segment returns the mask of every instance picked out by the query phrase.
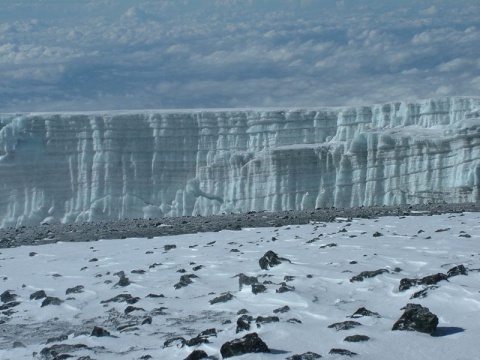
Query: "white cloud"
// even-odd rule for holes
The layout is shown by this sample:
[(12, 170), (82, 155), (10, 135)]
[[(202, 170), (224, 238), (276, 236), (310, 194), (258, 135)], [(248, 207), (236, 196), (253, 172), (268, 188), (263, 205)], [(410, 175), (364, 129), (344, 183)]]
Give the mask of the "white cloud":
[(429, 16), (433, 15), (436, 15), (438, 12), (438, 10), (436, 6), (431, 6), (431, 7), (424, 9), (420, 10), (419, 14)]
[(435, 96), (442, 92), (454, 95), (479, 94), (476, 80), (480, 76), (479, 19), (480, 7), (462, 0), (453, 3), (446, 0), (437, 0), (430, 9), (412, 0), (406, 0), (400, 4), (375, 0), (368, 2), (341, 1), (335, 2), (275, 0), (256, 1), (172, 0), (90, 0), (86, 7), (70, 1), (62, 7), (52, 0), (44, 0), (41, 8), (26, 2), (5, 5), (0, 16), (0, 46), (0, 64), (2, 95), (0, 99), (0, 111), (75, 109), (91, 108), (226, 107), (230, 106), (335, 105), (357, 102), (381, 102), (406, 98)]

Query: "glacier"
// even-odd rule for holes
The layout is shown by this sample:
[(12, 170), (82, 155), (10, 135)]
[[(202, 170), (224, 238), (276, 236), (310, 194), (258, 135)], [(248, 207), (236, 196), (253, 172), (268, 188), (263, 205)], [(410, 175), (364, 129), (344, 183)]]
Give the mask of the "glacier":
[(412, 204), (435, 202), (476, 202), (480, 200), (480, 97), (450, 97), (409, 102), (395, 102), (371, 106), (292, 109), (159, 110), (92, 112), (0, 114), (0, 226), (27, 226), (45, 223), (66, 223), (131, 218), (144, 218), (218, 214), (232, 212), (297, 210), (324, 207), (343, 207)]

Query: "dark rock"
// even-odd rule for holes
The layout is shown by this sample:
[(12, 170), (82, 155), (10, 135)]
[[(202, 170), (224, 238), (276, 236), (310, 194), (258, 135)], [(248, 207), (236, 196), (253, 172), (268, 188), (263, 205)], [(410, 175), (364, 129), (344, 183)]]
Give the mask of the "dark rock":
[(38, 300), (44, 298), (48, 297), (47, 296), (44, 290), (40, 290), (35, 292), (30, 295), (30, 300)]
[(257, 333), (250, 333), (243, 337), (244, 338), (237, 339), (224, 343), (221, 347), (220, 351), (223, 358), (227, 358), (231, 357), (245, 354), (250, 353), (269, 353), (271, 352), (267, 345), (260, 338)]
[(88, 346), (81, 344), (76, 344), (72, 345), (68, 344), (58, 344), (43, 348), (40, 352), (42, 359), (47, 360), (54, 360), (59, 359), (59, 356), (62, 356), (69, 352), (74, 352), (76, 351), (88, 349)]
[(166, 297), (162, 294), (152, 294), (152, 293), (148, 295), (147, 294), (146, 298), (164, 298)]
[(228, 293), (225, 293), (220, 296), (213, 299), (209, 301), (211, 305), (218, 303), (224, 303), (233, 299), (234, 297), (231, 293), (227, 292)]
[(283, 262), (286, 261), (290, 263), (291, 263), (291, 261), (285, 258), (280, 257), (274, 252), (270, 250), (265, 253), (259, 260), (260, 269), (267, 270), (271, 267), (279, 265)]
[(168, 251), (176, 248), (176, 245), (165, 245), (164, 248), (165, 251)]
[(293, 281), (295, 278), (295, 276), (291, 276), (288, 275), (284, 276), (284, 281), (287, 282)]
[(323, 249), (333, 247), (337, 247), (337, 244), (335, 243), (328, 243), (330, 244), (326, 244), (319, 247), (321, 249)]
[(4, 291), (0, 296), (0, 301), (4, 303), (7, 303), (13, 301), (17, 298), (17, 295), (12, 293), (8, 290), (6, 291)]
[(170, 347), (174, 345), (176, 345), (182, 347), (184, 346), (186, 341), (185, 338), (181, 337), (175, 337), (173, 338), (167, 339), (164, 343), (164, 348), (166, 347)]
[(239, 290), (241, 291), (243, 287), (243, 285), (250, 286), (258, 283), (258, 278), (253, 276), (248, 276), (242, 273), (239, 274), (234, 276), (239, 278)]
[(199, 360), (208, 358), (208, 356), (206, 352), (202, 350), (194, 350), (191, 354), (187, 356), (184, 360)]
[(42, 301), (41, 307), (43, 307), (51, 305), (61, 305), (61, 304), (63, 301), (56, 297), (52, 297), (48, 296)]
[(197, 278), (198, 278), (198, 276), (194, 274), (186, 274), (181, 276), (179, 282), (174, 285), (174, 288), (177, 289), (188, 286), (190, 284), (194, 282), (190, 279)]
[(379, 270), (371, 271), (364, 271), (359, 274), (355, 276), (350, 279), (350, 282), (361, 282), (365, 279), (368, 278), (372, 278), (384, 273), (388, 273), (389, 271), (385, 269), (377, 269)]
[(48, 338), (46, 342), (47, 344), (56, 342), (60, 342), (64, 341), (68, 339), (68, 336), (64, 334), (56, 337)]
[(405, 310), (403, 314), (395, 324), (393, 325), (392, 330), (397, 330), (416, 331), (433, 335), (435, 332), (438, 324), (438, 320), (437, 316), (430, 312), (429, 309), (418, 304), (413, 304), (409, 303), (401, 310)]
[(316, 353), (312, 352), (306, 352), (306, 353), (294, 355), (286, 358), (286, 360), (313, 360), (320, 359), (322, 356)]
[(404, 291), (409, 289), (414, 286), (416, 286), (420, 284), (420, 280), (418, 279), (414, 279), (404, 278), (400, 280), (399, 291)]
[(328, 328), (333, 328), (337, 330), (337, 331), (344, 330), (348, 330), (362, 325), (361, 323), (354, 321), (345, 321), (343, 322), (335, 323), (328, 326)]
[(201, 269), (205, 267), (203, 265), (199, 265), (194, 267), (191, 269), (194, 271), (202, 270)]
[(90, 262), (98, 262), (99, 261), (98, 258), (93, 258), (88, 261)]
[(164, 310), (168, 309), (165, 307), (162, 307), (158, 308), (154, 308), (154, 309), (150, 311), (150, 315), (155, 316), (162, 315), (166, 315), (168, 314), (163, 311)]
[(239, 310), (237, 313), (237, 315), (241, 315), (249, 313), (248, 310), (243, 308), (244, 309)]
[(293, 291), (295, 290), (295, 287), (287, 285), (288, 284), (282, 283), (280, 287), (276, 291), (276, 293), (281, 293)]
[(29, 255), (31, 257), (33, 257), (37, 255), (37, 253), (35, 252), (30, 252)]
[(383, 234), (377, 231), (377, 233), (376, 231), (373, 235), (373, 237), (379, 237), (383, 236)]
[(130, 280), (126, 276), (122, 276), (118, 282), (118, 283), (115, 284), (115, 286), (125, 287), (131, 284)]
[(449, 281), (448, 280), (448, 276), (442, 273), (438, 273), (433, 275), (427, 276), (421, 279), (421, 284), (426, 285), (434, 285), (443, 280)]
[(364, 335), (354, 335), (350, 336), (347, 336), (344, 340), (344, 341), (349, 342), (361, 342), (368, 341), (370, 338), (368, 336)]
[(298, 320), (300, 319), (290, 318), (292, 319), (288, 319), (287, 322), (290, 323), (302, 324), (302, 321)]
[(198, 336), (205, 337), (217, 337), (217, 332), (215, 328), (210, 328), (201, 332)]
[(263, 324), (265, 324), (275, 322), (279, 322), (279, 318), (276, 316), (269, 316), (265, 317), (261, 316), (258, 316), (256, 319), (256, 323), (258, 328)]
[(0, 311), (4, 311), (10, 309), (19, 305), (20, 305), (20, 302), (18, 301), (13, 301), (6, 303), (0, 306)]
[(237, 319), (237, 324), (236, 333), (238, 333), (242, 331), (246, 331), (250, 330), (250, 324), (252, 320), (253, 322), (253, 316), (243, 315), (241, 317)]
[(95, 326), (93, 330), (92, 331), (91, 336), (98, 337), (100, 337), (111, 336), (110, 332), (106, 330), (101, 327)]
[(273, 310), (273, 313), (285, 313), (289, 311), (290, 311), (290, 307), (287, 305), (284, 306)]
[(137, 311), (146, 311), (142, 308), (136, 307), (130, 305), (125, 308), (124, 313), (126, 315), (132, 312)]
[(251, 285), (252, 293), (256, 295), (256, 294), (263, 293), (267, 291), (267, 287), (265, 285), (259, 284), (253, 284)]
[(85, 287), (81, 285), (77, 285), (79, 286), (76, 286), (72, 288), (68, 288), (66, 291), (66, 295), (73, 293), (82, 293), (84, 288)]
[(26, 348), (26, 347), (23, 343), (19, 341), (15, 341), (13, 344), (13, 348), (15, 349), (16, 348)]
[(209, 342), (208, 338), (200, 335), (199, 335), (195, 337), (190, 339), (190, 340), (185, 341), (185, 345), (189, 347), (205, 344), (209, 343)]
[(135, 297), (131, 296), (133, 295), (127, 294), (120, 294), (108, 300), (101, 301), (101, 304), (103, 304), (111, 302), (119, 302), (117, 303), (125, 302), (129, 304), (135, 304), (141, 298)]
[(366, 316), (380, 318), (380, 315), (377, 313), (369, 310), (364, 307), (360, 307), (362, 308), (357, 309), (354, 314), (351, 315), (350, 318), (358, 318)]
[(133, 274), (137, 274), (141, 275), (146, 273), (146, 271), (142, 269), (134, 269), (136, 270), (132, 270), (131, 273)]
[(148, 317), (144, 319), (141, 323), (141, 325), (148, 325), (152, 324), (152, 317)]
[(449, 278), (452, 277), (460, 275), (468, 275), (468, 272), (464, 265), (458, 265), (448, 270), (447, 275)]
[(438, 288), (438, 286), (432, 285), (431, 285), (422, 290), (416, 292), (412, 295), (411, 295), (410, 299), (419, 298), (424, 298), (428, 295), (428, 291), (431, 290)]
[(329, 354), (334, 354), (348, 356), (352, 356), (357, 355), (357, 353), (344, 349), (332, 348), (329, 352)]

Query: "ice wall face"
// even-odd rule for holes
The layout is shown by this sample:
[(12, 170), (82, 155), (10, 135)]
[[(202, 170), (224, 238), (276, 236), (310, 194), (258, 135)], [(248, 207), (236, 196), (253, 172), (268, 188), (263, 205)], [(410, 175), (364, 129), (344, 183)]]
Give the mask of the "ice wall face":
[(1, 226), (33, 225), (46, 221), (68, 222), (129, 218), (214, 214), (233, 211), (303, 209), (332, 206), (345, 207), (366, 205), (418, 203), (442, 201), (455, 202), (477, 201), (480, 196), (480, 98), (446, 98), (415, 103), (393, 103), (368, 107), (296, 110), (166, 111), (47, 114), (0, 114), (0, 212)]

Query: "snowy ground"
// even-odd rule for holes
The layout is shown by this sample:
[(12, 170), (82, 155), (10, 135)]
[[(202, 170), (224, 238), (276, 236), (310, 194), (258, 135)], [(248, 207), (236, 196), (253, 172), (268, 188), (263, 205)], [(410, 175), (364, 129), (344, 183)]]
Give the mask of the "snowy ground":
[[(478, 359), (480, 294), (479, 213), (414, 217), (383, 217), (376, 220), (340, 219), (336, 222), (182, 235), (149, 239), (105, 240), (87, 243), (63, 243), (0, 249), (0, 293), (4, 294), (0, 319), (0, 359), (53, 358), (52, 351), (42, 350), (60, 344), (84, 344), (83, 348), (57, 348), (58, 352), (91, 359), (141, 359), (185, 359), (194, 349), (202, 349), (213, 359), (221, 359), (220, 348), (226, 342), (255, 331), (271, 350), (270, 354), (245, 354), (236, 359), (283, 359), (310, 351), (328, 359), (345, 358), (345, 356), (328, 354), (333, 347), (357, 352), (356, 359)], [(407, 303), (422, 304), (439, 317), (439, 325), (434, 336), (417, 332), (390, 330)], [(459, 275), (440, 282), (422, 298), (409, 299), (412, 295), (425, 287), (419, 286), (400, 292), (398, 288), (401, 278), (418, 278), (447, 271), (460, 263), (468, 269), (468, 275)], [(215, 328), (217, 335), (206, 337), (209, 343), (182, 347), (180, 340), (164, 346), (166, 341), (178, 336), (189, 340), (205, 330)], [(290, 261), (264, 271), (259, 267), (259, 260), (269, 249)], [(239, 273), (257, 277), (260, 283), (266, 282), (266, 292), (254, 295), (250, 285), (239, 290)], [(253, 318), (250, 330), (237, 332), (237, 312), (245, 308)], [(41, 306), (45, 298), (31, 300), (30, 295), (43, 289), (47, 296), (61, 299), (61, 304)], [(362, 272), (380, 269), (389, 271), (360, 282), (350, 282), (352, 277)], [(361, 325), (349, 330), (338, 331), (327, 326), (347, 320), (359, 321)], [(381, 317), (348, 318), (361, 306), (378, 313)], [(176, 289), (180, 275), (196, 274), (190, 285)], [(277, 316), (279, 321), (256, 326), (255, 319), (259, 316)], [(121, 294), (128, 294), (137, 299), (130, 302), (104, 302)], [(211, 304), (211, 300), (228, 291), (234, 296), (230, 301)], [(344, 342), (347, 335), (366, 335), (371, 339), (363, 342)], [(95, 325), (109, 331), (111, 336), (90, 336)], [(118, 285), (122, 270), (130, 283)], [(283, 281), (293, 291), (277, 292)], [(290, 311), (273, 313), (287, 305)], [(177, 245), (167, 251), (164, 245)], [(382, 236), (373, 236), (378, 231)]]

